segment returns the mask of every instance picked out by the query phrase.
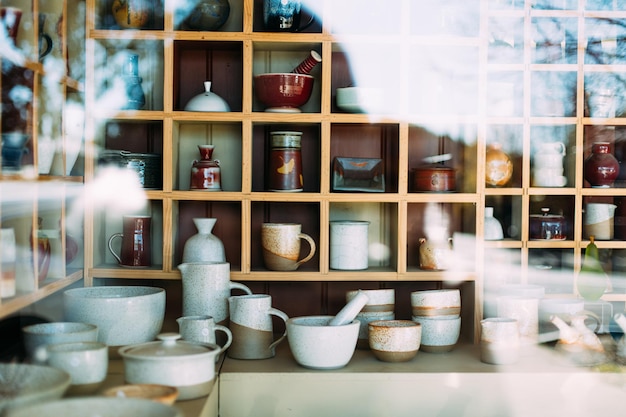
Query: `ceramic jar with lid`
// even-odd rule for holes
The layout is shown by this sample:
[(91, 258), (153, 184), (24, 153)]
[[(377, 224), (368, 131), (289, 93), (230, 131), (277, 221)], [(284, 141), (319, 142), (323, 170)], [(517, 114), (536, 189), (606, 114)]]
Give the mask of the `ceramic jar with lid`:
[(185, 106), (185, 111), (210, 112), (229, 112), (230, 108), (227, 102), (221, 97), (211, 91), (211, 81), (205, 81), (204, 84), (205, 91), (204, 92), (193, 97)]
[(270, 141), (271, 149), (268, 164), (268, 188), (271, 191), (286, 192), (298, 192), (303, 191), (303, 178), (302, 165), (301, 144), (302, 132), (288, 131), (275, 131), (270, 133)]
[(612, 186), (619, 173), (619, 163), (615, 157), (611, 152), (611, 144), (608, 142), (597, 142), (592, 145), (592, 154), (584, 161), (584, 176), (593, 188), (606, 188)]
[(565, 240), (567, 235), (565, 218), (563, 215), (551, 214), (549, 208), (545, 207), (541, 209), (541, 214), (530, 215), (530, 240)]
[(195, 160), (192, 165), (190, 183), (190, 189), (194, 190), (217, 191), (221, 191), (221, 171), (218, 160), (213, 160), (212, 156), (214, 149), (214, 145), (197, 145), (201, 155), (201, 160)]

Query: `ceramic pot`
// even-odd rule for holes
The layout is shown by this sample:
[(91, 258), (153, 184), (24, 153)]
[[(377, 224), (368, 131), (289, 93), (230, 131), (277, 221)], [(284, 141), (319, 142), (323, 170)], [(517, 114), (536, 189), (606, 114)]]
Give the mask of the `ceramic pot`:
[(214, 149), (214, 145), (197, 145), (201, 155), (201, 160), (195, 160), (192, 166), (191, 173), (190, 190), (221, 191), (221, 171), (218, 160), (211, 159)]
[(205, 81), (204, 84), (205, 92), (202, 93), (192, 98), (185, 106), (185, 111), (212, 112), (229, 112), (230, 108), (227, 102), (219, 96), (211, 91), (211, 81)]
[(214, 218), (194, 218), (193, 221), (198, 231), (198, 233), (190, 237), (185, 243), (183, 251), (183, 263), (194, 262), (225, 262), (225, 253), (224, 246), (221, 240), (211, 232), (217, 220)]
[(116, 22), (120, 27), (127, 29), (140, 29), (147, 25), (150, 15), (150, 10), (153, 6), (151, 1), (145, 0), (114, 0), (112, 6), (113, 15)]
[(610, 142), (598, 142), (593, 144), (592, 149), (592, 154), (584, 161), (584, 176), (593, 188), (606, 188), (612, 186), (619, 173), (619, 163), (616, 158), (612, 155)]
[(412, 187), (411, 191), (424, 192), (446, 192), (455, 191), (456, 187), (455, 176), (456, 178), (456, 173), (454, 169), (440, 164), (433, 164), (416, 168), (412, 170)]
[(565, 240), (567, 235), (566, 232), (566, 225), (564, 215), (549, 214), (550, 208), (541, 208), (542, 213), (538, 214), (530, 215), (530, 240)]
[(191, 2), (193, 8), (183, 21), (182, 26), (182, 30), (205, 31), (213, 31), (222, 27), (226, 22), (230, 13), (230, 5), (228, 0), (199, 0)]
[(488, 147), (486, 154), (485, 167), (485, 177), (486, 185), (492, 187), (501, 187), (507, 185), (511, 178), (513, 173), (513, 164), (509, 157), (501, 148), (501, 144), (493, 144)]

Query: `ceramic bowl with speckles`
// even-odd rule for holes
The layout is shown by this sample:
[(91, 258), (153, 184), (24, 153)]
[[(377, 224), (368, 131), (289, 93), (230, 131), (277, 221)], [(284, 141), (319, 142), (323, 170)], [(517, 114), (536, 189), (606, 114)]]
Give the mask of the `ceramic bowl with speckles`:
[(436, 290), (427, 290), (415, 291), (411, 293), (412, 316), (433, 317), (440, 317), (447, 316), (458, 317), (461, 309), (461, 298), (459, 289), (440, 289)]
[(404, 362), (412, 360), (416, 355), (419, 349), (421, 340), (421, 324), (410, 320), (382, 320), (369, 323), (369, 346), (375, 357), (380, 360), (386, 362)]
[(346, 325), (330, 326), (329, 323), (333, 316), (303, 316), (289, 319), (286, 324), (288, 342), (292, 353), (297, 363), (304, 367), (314, 369), (337, 369), (346, 366), (354, 354), (359, 333), (360, 323), (357, 319)]
[(97, 341), (98, 333), (98, 329), (96, 325), (78, 322), (51, 322), (49, 323), (40, 323), (26, 326), (22, 328), (22, 332), (25, 348), (28, 356), (31, 360), (36, 362), (45, 360), (45, 346), (53, 344), (79, 342), (93, 342)]
[(422, 330), (420, 350), (433, 353), (446, 352), (453, 350), (458, 341), (460, 335), (461, 321), (461, 317), (455, 317), (437, 318), (413, 316), (412, 320), (421, 324)]

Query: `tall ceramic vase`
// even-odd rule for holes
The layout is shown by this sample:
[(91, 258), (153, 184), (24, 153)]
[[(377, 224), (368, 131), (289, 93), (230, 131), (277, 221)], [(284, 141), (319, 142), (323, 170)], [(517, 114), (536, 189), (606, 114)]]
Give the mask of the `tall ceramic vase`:
[(213, 228), (217, 220), (216, 218), (194, 218), (193, 221), (198, 231), (198, 233), (190, 237), (185, 243), (183, 253), (183, 263), (196, 262), (225, 262), (225, 253), (224, 246), (221, 240), (212, 233)]

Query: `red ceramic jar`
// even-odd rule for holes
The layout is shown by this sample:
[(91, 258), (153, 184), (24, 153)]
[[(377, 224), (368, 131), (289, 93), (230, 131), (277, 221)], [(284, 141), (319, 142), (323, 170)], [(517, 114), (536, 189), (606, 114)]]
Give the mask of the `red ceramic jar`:
[(221, 171), (218, 160), (211, 159), (214, 148), (214, 145), (200, 145), (198, 146), (201, 156), (201, 160), (195, 160), (192, 166), (190, 180), (190, 189), (194, 190), (217, 191), (221, 191)]
[(611, 145), (607, 142), (597, 142), (592, 145), (592, 154), (585, 160), (584, 167), (584, 178), (589, 182), (592, 187), (600, 188), (611, 187), (619, 174), (619, 163), (615, 157), (611, 154)]

